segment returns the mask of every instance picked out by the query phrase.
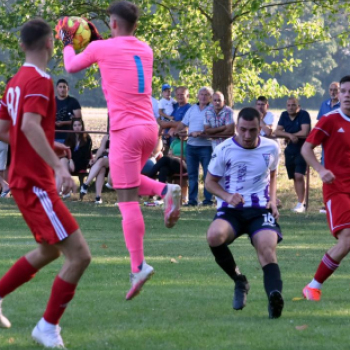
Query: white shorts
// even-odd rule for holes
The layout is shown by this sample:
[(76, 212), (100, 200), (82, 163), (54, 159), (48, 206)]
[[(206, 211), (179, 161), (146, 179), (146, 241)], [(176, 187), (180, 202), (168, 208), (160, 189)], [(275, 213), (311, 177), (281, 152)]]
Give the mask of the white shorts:
[(8, 144), (1, 141), (0, 142), (0, 171), (2, 171), (6, 169), (7, 165), (7, 160), (8, 148)]

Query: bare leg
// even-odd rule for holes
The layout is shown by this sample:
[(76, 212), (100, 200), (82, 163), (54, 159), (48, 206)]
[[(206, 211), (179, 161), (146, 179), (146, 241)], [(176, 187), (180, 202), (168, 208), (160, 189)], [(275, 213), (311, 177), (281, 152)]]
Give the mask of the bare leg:
[(305, 199), (305, 177), (303, 174), (295, 173), (294, 176), (294, 184), (296, 195), (297, 193), (298, 202), (303, 203), (304, 203)]

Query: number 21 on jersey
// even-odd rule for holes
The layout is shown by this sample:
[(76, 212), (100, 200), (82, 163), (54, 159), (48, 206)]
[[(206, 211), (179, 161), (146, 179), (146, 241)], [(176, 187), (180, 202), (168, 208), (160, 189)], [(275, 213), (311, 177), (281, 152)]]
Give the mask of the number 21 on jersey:
[(17, 85), (15, 88), (11, 87), (8, 89), (6, 98), (7, 102), (7, 109), (10, 116), (14, 126), (16, 123), (18, 110), (18, 106), (20, 97), (20, 89)]

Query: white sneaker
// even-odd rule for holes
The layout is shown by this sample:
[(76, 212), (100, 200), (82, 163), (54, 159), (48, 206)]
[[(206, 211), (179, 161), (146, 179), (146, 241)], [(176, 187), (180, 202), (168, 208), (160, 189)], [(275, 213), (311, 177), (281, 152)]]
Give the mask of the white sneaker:
[(0, 303), (0, 328), (9, 328), (11, 327), (11, 323), (10, 322), (2, 313), (1, 304), (1, 300)]
[(68, 194), (62, 194), (62, 199), (67, 199), (71, 197), (71, 192), (66, 193)]
[(61, 329), (58, 325), (44, 331), (40, 330), (37, 323), (37, 326), (33, 329), (32, 333), (32, 337), (36, 342), (49, 348), (65, 348), (64, 345), (62, 338), (60, 334)]
[(168, 189), (167, 192), (163, 200), (164, 200), (164, 221), (165, 225), (167, 228), (171, 228), (175, 225), (178, 220), (180, 216), (180, 207), (181, 189), (179, 185), (173, 184), (169, 184), (167, 185)]
[(142, 265), (142, 268), (140, 272), (136, 273), (131, 273), (130, 276), (130, 281), (132, 286), (130, 290), (128, 292), (126, 296), (126, 300), (130, 300), (139, 294), (144, 284), (151, 278), (154, 273), (154, 271), (153, 267), (149, 265), (144, 261)]
[(96, 197), (95, 202), (95, 204), (102, 204), (103, 202), (102, 198), (98, 199)]
[(301, 213), (305, 212), (305, 207), (304, 203), (302, 203), (298, 202), (296, 206), (292, 209), (292, 211), (297, 213)]
[(107, 182), (105, 185), (105, 187), (106, 187), (111, 190), (113, 190), (114, 189), (112, 185)]

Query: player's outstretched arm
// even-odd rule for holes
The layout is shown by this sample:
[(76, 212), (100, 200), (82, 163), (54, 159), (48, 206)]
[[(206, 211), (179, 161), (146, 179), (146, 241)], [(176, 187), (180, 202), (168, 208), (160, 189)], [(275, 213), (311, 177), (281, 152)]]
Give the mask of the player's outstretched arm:
[(231, 194), (227, 192), (223, 189), (219, 183), (219, 182), (221, 178), (211, 175), (208, 171), (206, 176), (205, 183), (205, 187), (209, 192), (225, 201), (225, 202), (234, 206), (236, 206), (241, 203), (244, 203), (244, 200), (242, 196), (238, 193)]
[(7, 120), (0, 120), (0, 141), (2, 141), (6, 143), (9, 143), (9, 134), (10, 126), (11, 122)]
[(68, 171), (62, 164), (49, 143), (43, 130), (41, 126), (41, 122), (42, 118), (41, 115), (34, 113), (24, 113), (22, 122), (21, 129), (30, 144), (40, 157), (54, 170), (56, 177), (56, 183), (58, 191), (62, 190), (63, 194), (67, 194), (75, 188), (74, 182), (70, 175)]
[(325, 168), (324, 167), (321, 163), (319, 163), (315, 155), (314, 151), (315, 145), (312, 144), (306, 141), (303, 146), (301, 150), (302, 155), (307, 163), (315, 169), (318, 173), (321, 179), (324, 183), (332, 183), (335, 178), (334, 174), (329, 170)]

